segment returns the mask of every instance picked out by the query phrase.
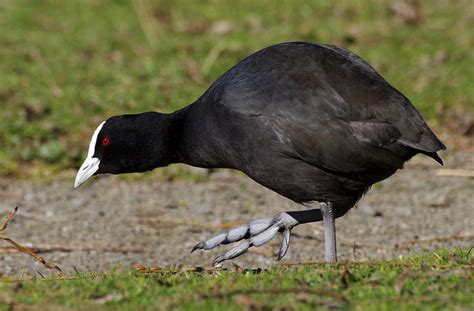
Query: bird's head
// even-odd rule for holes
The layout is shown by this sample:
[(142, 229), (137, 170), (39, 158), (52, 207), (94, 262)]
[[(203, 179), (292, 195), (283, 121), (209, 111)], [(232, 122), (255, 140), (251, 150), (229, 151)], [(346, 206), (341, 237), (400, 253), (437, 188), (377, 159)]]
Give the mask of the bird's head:
[(87, 156), (76, 175), (74, 187), (76, 188), (95, 175), (108, 173), (112, 174), (116, 174), (148, 171), (154, 168), (167, 165), (166, 131), (167, 127), (167, 121), (164, 115), (154, 112), (132, 115), (123, 115), (112, 117), (100, 124), (93, 133), (89, 146)]

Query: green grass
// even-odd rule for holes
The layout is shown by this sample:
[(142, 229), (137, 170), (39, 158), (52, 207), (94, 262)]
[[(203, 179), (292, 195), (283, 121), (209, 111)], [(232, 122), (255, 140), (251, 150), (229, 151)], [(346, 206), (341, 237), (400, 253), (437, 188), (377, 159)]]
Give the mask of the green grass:
[(299, 40), (326, 42), (346, 47), (358, 53), (372, 64), (394, 85), (409, 97), (425, 116), (433, 119), (445, 106), (472, 110), (474, 98), (473, 44), (474, 8), (470, 0), (456, 1), (422, 1), (421, 18), (403, 23), (399, 15), (391, 13), (392, 1), (337, 1), (287, 1), (169, 1), (121, 0), (56, 1), (16, 0), (0, 1), (0, 174), (16, 174), (45, 166), (50, 170), (77, 167), (83, 158), (92, 132), (99, 122), (111, 115), (156, 110), (168, 112), (192, 102), (224, 71), (251, 52), (277, 42)]
[(266, 270), (221, 271), (209, 271), (191, 272), (180, 269), (163, 270), (155, 273), (115, 272), (71, 276), (60, 279), (11, 280), (0, 281), (0, 310), (6, 310), (18, 307), (65, 308), (91, 309), (102, 308), (126, 310), (161, 309), (198, 310), (287, 309), (312, 310), (316, 307), (323, 309), (340, 308), (359, 310), (437, 310), (474, 308), (473, 251), (459, 248), (455, 250), (443, 250), (396, 260), (351, 263), (335, 265), (313, 264), (284, 267), (280, 266)]

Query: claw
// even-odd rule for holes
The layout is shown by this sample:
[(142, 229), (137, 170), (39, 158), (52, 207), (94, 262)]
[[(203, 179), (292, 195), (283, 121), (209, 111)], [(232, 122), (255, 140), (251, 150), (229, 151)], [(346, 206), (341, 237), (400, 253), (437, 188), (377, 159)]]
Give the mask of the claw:
[(191, 253), (192, 253), (197, 250), (199, 249), (203, 249), (203, 242), (200, 242), (198, 243), (192, 248)]
[(246, 252), (251, 246), (259, 247), (271, 241), (279, 231), (282, 231), (283, 237), (280, 247), (279, 253), (277, 258), (280, 260), (285, 256), (289, 247), (291, 229), (300, 223), (293, 216), (286, 213), (280, 213), (274, 217), (270, 218), (256, 220), (222, 232), (217, 235), (197, 244), (192, 248), (191, 253), (199, 249), (208, 250), (212, 249), (217, 246), (239, 241), (244, 240), (243, 242), (232, 248), (223, 254), (215, 258), (213, 262), (214, 266), (222, 262), (239, 256)]
[(229, 250), (223, 254), (219, 256), (216, 257), (213, 261), (213, 266), (215, 266), (224, 261), (235, 258), (241, 255), (246, 252), (251, 245), (250, 241), (246, 240), (239, 244), (235, 247)]
[(290, 241), (290, 236), (291, 230), (289, 229), (285, 229), (283, 232), (282, 237), (282, 241), (280, 246), (279, 253), (277, 259), (277, 260), (281, 260), (286, 254), (289, 247)]
[(222, 256), (224, 255), (220, 255), (218, 256), (213, 260), (212, 265), (214, 267), (218, 266), (221, 262), (225, 261), (224, 257)]
[(219, 245), (224, 244), (228, 244), (229, 242), (227, 238), (227, 231), (224, 231), (213, 237), (205, 241), (199, 243), (195, 245), (191, 251), (191, 253), (199, 249), (209, 250)]

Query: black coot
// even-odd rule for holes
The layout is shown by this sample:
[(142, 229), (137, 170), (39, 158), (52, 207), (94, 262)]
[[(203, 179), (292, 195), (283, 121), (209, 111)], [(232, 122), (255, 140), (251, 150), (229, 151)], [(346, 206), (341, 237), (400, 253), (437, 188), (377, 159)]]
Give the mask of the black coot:
[(284, 233), (278, 258), (284, 257), (288, 248), (291, 229), (299, 224), (323, 220), (325, 229), (325, 260), (336, 261), (335, 219), (345, 214), (373, 184), (392, 175), (416, 154), (422, 153), (443, 164), (436, 152), (446, 148), (433, 133), (407, 98), (385, 81), (368, 63), (349, 51), (329, 45), (300, 42), (292, 42), (274, 45), (250, 55), (221, 76), (202, 96), (189, 106), (170, 114), (150, 112), (140, 114), (115, 116), (100, 124), (92, 137), (87, 158), (77, 174), (75, 188), (93, 175), (105, 173), (115, 174), (146, 171), (174, 163), (182, 163), (205, 168), (230, 168), (240, 170), (262, 185), (294, 201), (308, 206), (315, 202), (320, 202), (319, 208), (281, 213), (272, 217), (253, 221), (221, 233), (196, 245), (193, 249), (210, 249), (222, 244), (243, 240), (240, 244), (215, 259), (215, 264), (238, 256), (252, 246), (259, 246), (268, 242), (279, 232)]

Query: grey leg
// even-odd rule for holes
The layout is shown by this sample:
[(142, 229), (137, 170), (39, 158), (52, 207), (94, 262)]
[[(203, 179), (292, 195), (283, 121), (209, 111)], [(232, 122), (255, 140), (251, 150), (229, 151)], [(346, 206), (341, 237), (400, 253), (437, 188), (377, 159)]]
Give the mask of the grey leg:
[(320, 207), (323, 219), (324, 229), (325, 253), (325, 262), (336, 262), (337, 260), (336, 240), (335, 217), (333, 208), (332, 203), (321, 203)]
[(252, 246), (258, 247), (267, 243), (273, 239), (278, 232), (283, 232), (283, 238), (280, 247), (278, 260), (284, 257), (288, 249), (290, 241), (290, 235), (292, 228), (300, 224), (323, 220), (320, 209), (311, 209), (313, 210), (294, 211), (286, 212), (278, 214), (271, 218), (255, 220), (250, 222), (222, 232), (207, 240), (199, 243), (193, 247), (192, 252), (199, 249), (208, 250), (212, 249), (220, 245), (224, 245), (242, 240), (244, 241), (216, 258), (213, 263), (215, 265), (219, 263), (239, 256), (246, 252)]

